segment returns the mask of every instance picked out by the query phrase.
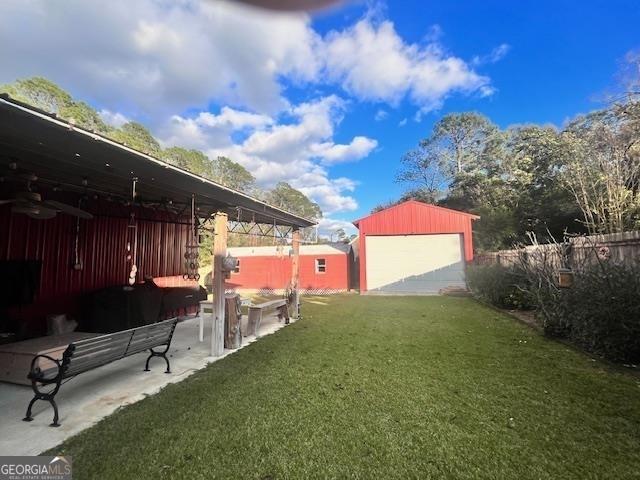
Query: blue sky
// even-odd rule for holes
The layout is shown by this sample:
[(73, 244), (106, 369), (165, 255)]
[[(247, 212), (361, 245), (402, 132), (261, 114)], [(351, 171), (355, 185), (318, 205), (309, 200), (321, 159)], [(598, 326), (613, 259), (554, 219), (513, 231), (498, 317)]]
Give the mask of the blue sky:
[(601, 107), (600, 99), (617, 85), (615, 75), (625, 54), (640, 47), (640, 1), (443, 1), (353, 2), (310, 17), (304, 14), (274, 15), (221, 1), (175, 0), (113, 0), (105, 11), (98, 2), (30, 0), (6, 0), (0, 3), (0, 83), (32, 75), (44, 75), (99, 109), (106, 120), (117, 125), (129, 119), (143, 121), (166, 146), (174, 144), (201, 149), (211, 156), (224, 154), (245, 165), (265, 188), (284, 179), (320, 203), (327, 214), (322, 226), (327, 232), (367, 213), (375, 205), (398, 197), (404, 188), (393, 181), (402, 155), (428, 134), (434, 122), (447, 112), (474, 110), (484, 113), (501, 126), (530, 122), (562, 125), (569, 117)]

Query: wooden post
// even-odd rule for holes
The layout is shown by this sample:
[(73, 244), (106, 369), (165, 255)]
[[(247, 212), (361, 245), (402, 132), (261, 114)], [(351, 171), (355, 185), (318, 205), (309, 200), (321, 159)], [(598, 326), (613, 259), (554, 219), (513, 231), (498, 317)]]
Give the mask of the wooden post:
[(297, 319), (299, 318), (299, 260), (300, 238), (300, 233), (299, 229), (294, 229), (292, 233), (292, 270), (291, 287), (293, 294), (293, 309), (292, 316)]
[(217, 212), (214, 216), (214, 228), (212, 285), (213, 297), (212, 331), (211, 342), (211, 356), (221, 356), (224, 348), (224, 331), (225, 309), (225, 282), (224, 273), (222, 269), (224, 259), (227, 253), (227, 224), (228, 218), (226, 213)]

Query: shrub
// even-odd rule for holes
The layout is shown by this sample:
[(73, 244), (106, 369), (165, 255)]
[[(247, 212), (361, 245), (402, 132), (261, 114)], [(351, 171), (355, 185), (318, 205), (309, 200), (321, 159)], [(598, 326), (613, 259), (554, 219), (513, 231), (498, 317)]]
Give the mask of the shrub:
[(570, 339), (587, 350), (604, 356), (611, 360), (632, 363), (640, 362), (640, 267), (636, 265), (618, 265), (605, 262), (583, 268), (576, 276), (573, 287), (567, 290), (563, 299), (565, 306)]
[[(571, 242), (540, 245), (532, 235), (532, 247), (522, 248), (513, 267), (507, 268), (497, 265), (470, 268), (468, 274), (469, 284), (474, 294), (499, 307), (512, 308), (535, 307), (537, 316), (541, 321), (546, 335), (565, 338), (589, 351), (615, 361), (627, 363), (640, 363), (640, 261), (617, 263), (599, 253), (597, 244), (583, 243), (593, 249), (592, 255), (571, 256)], [(559, 288), (557, 284), (558, 269), (565, 265), (574, 265), (574, 284), (569, 288)]]
[(522, 271), (515, 267), (507, 267), (499, 265), (488, 265), (486, 266), (469, 266), (467, 270), (467, 281), (470, 288), (475, 296), (491, 304), (500, 308), (515, 309), (531, 309), (533, 305), (529, 294), (525, 292), (526, 277), (524, 276)]

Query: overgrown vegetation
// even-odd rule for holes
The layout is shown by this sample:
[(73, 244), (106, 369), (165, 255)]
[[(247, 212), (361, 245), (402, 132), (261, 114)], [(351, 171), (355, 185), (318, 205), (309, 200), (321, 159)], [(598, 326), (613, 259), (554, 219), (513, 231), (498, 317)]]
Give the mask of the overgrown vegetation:
[(175, 479), (186, 478), (257, 479), (417, 479), (618, 479), (635, 479), (640, 468), (640, 407), (637, 378), (606, 370), (603, 365), (546, 338), (469, 298), (335, 296), (311, 299), (303, 304), (304, 319), (247, 347), (151, 397), (123, 409), (49, 452), (72, 455), (76, 479)]

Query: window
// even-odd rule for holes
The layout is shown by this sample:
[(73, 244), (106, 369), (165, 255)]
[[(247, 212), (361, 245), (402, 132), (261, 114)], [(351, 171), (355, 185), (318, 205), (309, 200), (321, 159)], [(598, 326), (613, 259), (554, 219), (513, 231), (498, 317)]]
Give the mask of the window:
[(325, 273), (326, 271), (326, 259), (322, 258), (319, 258), (315, 260), (315, 267), (316, 273)]
[(237, 259), (236, 267), (235, 268), (232, 273), (236, 274), (240, 273), (240, 259)]

